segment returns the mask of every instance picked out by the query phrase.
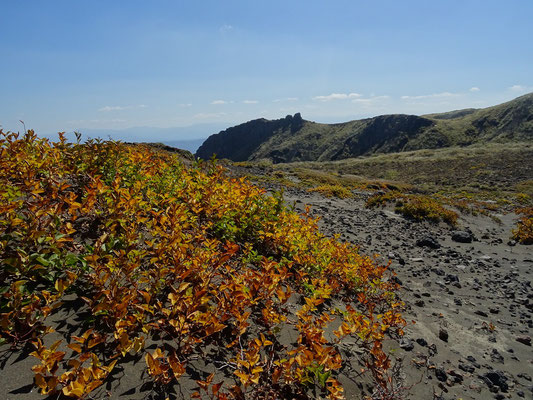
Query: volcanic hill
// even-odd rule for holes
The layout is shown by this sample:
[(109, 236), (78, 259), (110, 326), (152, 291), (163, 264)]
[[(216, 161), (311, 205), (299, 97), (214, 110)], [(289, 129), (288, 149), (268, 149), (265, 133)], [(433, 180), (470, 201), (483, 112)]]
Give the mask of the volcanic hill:
[(256, 119), (227, 129), (211, 136), (202, 144), (196, 153), (197, 157), (207, 159), (215, 154), (219, 158), (225, 158), (235, 161), (247, 161), (269, 159), (275, 163), (301, 161), (330, 161), (380, 153), (389, 153), (425, 149), (432, 149), (455, 146), (465, 146), (478, 143), (500, 142), (498, 143), (531, 141), (533, 137), (533, 92), (499, 105), (482, 109), (467, 109), (419, 116), (400, 114), (385, 115), (342, 123), (330, 124), (319, 123), (302, 119), (300, 113), (277, 120)]

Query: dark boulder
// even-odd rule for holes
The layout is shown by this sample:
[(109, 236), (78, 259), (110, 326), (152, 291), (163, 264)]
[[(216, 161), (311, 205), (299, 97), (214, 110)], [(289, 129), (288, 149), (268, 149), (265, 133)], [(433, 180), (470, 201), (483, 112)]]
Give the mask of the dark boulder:
[(433, 249), (437, 249), (441, 247), (441, 246), (437, 241), (436, 239), (429, 235), (427, 235), (420, 238), (416, 241), (416, 245), (420, 247), (428, 247)]
[(472, 236), (469, 232), (463, 231), (456, 231), (452, 232), (452, 240), (456, 242), (463, 243), (471, 243), (472, 241)]

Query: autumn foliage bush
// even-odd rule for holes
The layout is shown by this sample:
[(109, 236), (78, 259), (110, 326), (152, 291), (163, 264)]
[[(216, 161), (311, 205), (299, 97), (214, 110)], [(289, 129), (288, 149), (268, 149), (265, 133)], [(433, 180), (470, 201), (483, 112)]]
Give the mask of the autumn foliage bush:
[[(215, 162), (184, 165), (176, 155), (144, 146), (132, 146), (110, 141), (90, 140), (84, 143), (68, 143), (62, 134), (57, 142), (40, 139), (31, 131), (24, 135), (0, 132), (0, 340), (20, 352), (33, 345), (35, 384), (43, 395), (58, 394), (74, 398), (86, 398), (108, 381), (120, 365), (144, 360), (146, 372), (157, 392), (166, 393), (188, 375), (185, 368), (198, 368), (199, 358), (212, 368), (198, 373), (196, 398), (304, 398), (312, 391), (331, 398), (343, 398), (343, 389), (337, 378), (341, 372), (360, 380), (361, 369), (367, 371), (382, 394), (392, 382), (388, 372), (392, 362), (381, 346), (385, 337), (402, 334), (401, 302), (386, 267), (359, 253), (354, 246), (323, 236), (309, 215), (299, 215), (287, 209), (279, 195), (270, 195), (242, 179), (229, 179)], [(50, 316), (62, 315), (68, 307), (76, 307), (79, 323), (71, 333), (53, 326)], [(339, 349), (346, 339), (357, 349), (357, 360), (346, 360)], [(51, 336), (60, 336), (53, 344), (44, 345)], [(360, 369), (347, 368), (358, 361)]]
[(334, 185), (328, 184), (324, 184), (326, 185), (321, 185), (307, 190), (310, 192), (317, 192), (327, 197), (335, 197), (343, 199), (349, 198), (353, 196), (351, 190), (343, 186), (338, 184)]
[(516, 210), (516, 213), (522, 215), (518, 221), (516, 229), (514, 228), (512, 237), (517, 241), (524, 244), (533, 244), (533, 207), (528, 207)]
[(450, 225), (454, 226), (457, 224), (458, 214), (455, 212), (446, 208), (438, 201), (426, 195), (414, 194), (407, 194), (395, 191), (388, 191), (384, 193), (378, 193), (372, 196), (367, 200), (366, 205), (369, 209), (378, 206), (382, 206), (388, 203), (394, 203), (396, 212), (417, 221), (427, 220), (433, 222), (438, 222), (443, 221)]

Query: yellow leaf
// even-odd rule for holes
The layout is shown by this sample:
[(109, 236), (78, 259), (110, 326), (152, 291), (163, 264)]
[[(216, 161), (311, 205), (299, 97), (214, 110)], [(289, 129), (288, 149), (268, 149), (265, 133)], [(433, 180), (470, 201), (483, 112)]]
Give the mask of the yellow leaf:
[(66, 346), (78, 353), (81, 353), (82, 351), (81, 345), (77, 343), (71, 343)]
[(233, 372), (235, 373), (234, 374), (240, 378), (242, 384), (246, 386), (248, 382), (250, 379), (249, 375), (241, 371), (237, 370)]
[(66, 386), (62, 389), (64, 395), (70, 397), (78, 397), (76, 398), (82, 397), (85, 393), (84, 388), (85, 390), (85, 385), (78, 382), (79, 381), (74, 381), (72, 382), (71, 382)]
[(55, 288), (58, 292), (63, 293), (65, 286), (64, 288), (64, 284), (63, 280), (59, 279), (55, 282)]
[(34, 378), (35, 378), (35, 384), (42, 389), (44, 389), (48, 386), (42, 374), (36, 374)]
[(134, 340), (133, 346), (135, 353), (138, 353), (144, 346), (144, 338), (142, 337), (136, 337)]
[(91, 382), (85, 387), (85, 393), (87, 394), (91, 392), (103, 383), (102, 382), (101, 380), (95, 380)]

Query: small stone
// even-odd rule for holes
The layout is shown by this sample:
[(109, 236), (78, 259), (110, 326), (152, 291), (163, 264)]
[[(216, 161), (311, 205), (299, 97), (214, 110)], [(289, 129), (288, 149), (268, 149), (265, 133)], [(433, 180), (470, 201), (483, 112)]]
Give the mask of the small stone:
[(522, 336), (520, 336), (516, 337), (516, 341), (517, 341), (528, 346), (531, 346), (531, 337), (524, 335)]
[(471, 243), (472, 241), (472, 236), (470, 233), (463, 231), (456, 231), (452, 232), (452, 240), (456, 242), (463, 243)]
[(477, 361), (473, 356), (469, 355), (468, 357), (467, 355), (467, 360), (476, 368), (480, 368), (480, 364)]
[(518, 373), (517, 376), (531, 382), (532, 381), (532, 377), (529, 374), (525, 373)]
[(463, 375), (452, 369), (447, 371), (448, 375), (450, 375), (452, 378), (453, 376), (454, 383), (460, 383), (464, 380)]
[(493, 349), (491, 355), (491, 360), (494, 362), (500, 363), (504, 363), (504, 357), (499, 353), (497, 349)]
[(427, 235), (422, 237), (416, 241), (416, 245), (420, 247), (428, 247), (433, 249), (437, 249), (441, 247), (437, 240), (431, 236)]
[(423, 307), (425, 306), (425, 302), (422, 300), (416, 300), (414, 304), (419, 307)]
[(474, 366), (467, 364), (463, 363), (459, 363), (458, 368), (465, 372), (472, 373), (476, 370), (475, 369)]
[(439, 339), (440, 339), (446, 342), (448, 341), (449, 335), (447, 330), (443, 328), (442, 327), (439, 331)]
[(427, 346), (428, 343), (427, 342), (424, 338), (419, 338), (417, 339), (416, 340), (416, 341), (419, 345), (423, 347)]
[(438, 380), (442, 382), (446, 382), (447, 378), (447, 375), (444, 369), (439, 367), (435, 369), (435, 375)]
[(403, 338), (402, 338), (399, 343), (400, 347), (401, 348), (406, 351), (410, 351), (413, 350), (414, 346), (413, 341), (409, 339)]

